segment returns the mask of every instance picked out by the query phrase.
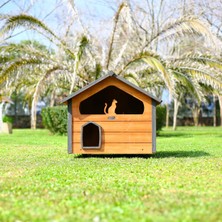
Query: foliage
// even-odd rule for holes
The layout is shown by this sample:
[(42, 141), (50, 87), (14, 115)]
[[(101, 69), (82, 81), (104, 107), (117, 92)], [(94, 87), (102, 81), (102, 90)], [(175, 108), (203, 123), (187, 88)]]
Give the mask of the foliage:
[(13, 121), (14, 121), (12, 117), (5, 115), (3, 118), (3, 122), (8, 123), (13, 123)]
[(66, 151), (67, 143), (67, 136), (52, 136), (45, 130), (14, 130), (13, 135), (0, 135), (0, 170), (1, 178), (0, 201), (0, 221), (31, 221), (35, 222), (40, 221), (136, 221), (205, 221), (212, 222), (221, 220), (222, 214), (222, 202), (221, 177), (222, 149), (221, 142), (222, 132), (220, 128), (205, 127), (201, 128), (182, 128), (178, 127), (178, 131), (162, 130), (157, 140), (157, 153), (151, 157), (143, 156), (107, 156), (103, 157), (95, 156), (89, 157), (68, 155)]
[(67, 107), (65, 106), (58, 106), (54, 107), (49, 107), (43, 108), (41, 112), (43, 124), (45, 127), (46, 128), (50, 130), (53, 134), (58, 134), (62, 135), (67, 133)]
[(156, 107), (156, 130), (158, 134), (159, 132), (163, 127), (165, 123), (166, 117), (166, 107), (164, 106), (160, 106), (160, 105)]

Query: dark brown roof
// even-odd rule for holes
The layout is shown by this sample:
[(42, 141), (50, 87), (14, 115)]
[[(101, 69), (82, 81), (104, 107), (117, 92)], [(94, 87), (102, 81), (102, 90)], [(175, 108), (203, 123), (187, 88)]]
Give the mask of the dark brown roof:
[(117, 75), (113, 72), (110, 71), (109, 73), (87, 85), (81, 89), (73, 93), (67, 97), (62, 100), (61, 103), (67, 102), (69, 100), (83, 92), (88, 89), (92, 87), (102, 81), (110, 77), (114, 77), (122, 82), (123, 82), (133, 88), (147, 96), (151, 98), (159, 104), (161, 103), (161, 100), (155, 97), (146, 91), (137, 86), (123, 78)]

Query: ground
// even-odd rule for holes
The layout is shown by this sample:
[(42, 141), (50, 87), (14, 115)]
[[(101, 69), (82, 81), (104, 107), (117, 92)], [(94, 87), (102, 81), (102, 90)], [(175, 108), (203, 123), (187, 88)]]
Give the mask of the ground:
[(222, 129), (209, 127), (191, 128), (179, 128), (176, 132), (164, 129), (157, 139), (157, 154), (150, 156), (121, 156), (91, 157), (67, 155), (67, 137), (50, 135), (47, 130), (14, 130), (13, 135), (6, 135), (0, 134), (0, 221), (6, 222), (17, 221), (96, 221), (174, 221), (222, 221)]

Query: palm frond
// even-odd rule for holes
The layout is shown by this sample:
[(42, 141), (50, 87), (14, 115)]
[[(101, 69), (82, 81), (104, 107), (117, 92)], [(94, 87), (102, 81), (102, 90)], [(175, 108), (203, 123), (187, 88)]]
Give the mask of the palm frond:
[(159, 40), (174, 39), (183, 36), (187, 34), (194, 35), (200, 35), (205, 37), (212, 42), (214, 42), (215, 37), (213, 35), (210, 31), (208, 24), (205, 23), (199, 19), (195, 17), (182, 17), (165, 25), (161, 31), (160, 31), (147, 42), (144, 48), (152, 44), (152, 42)]
[(12, 60), (14, 59), (24, 57), (22, 58), (29, 57), (37, 57), (47, 59), (51, 59), (52, 61), (52, 56), (50, 56), (50, 54), (47, 50), (43, 50), (34, 46), (34, 45), (12, 44), (8, 44), (10, 45), (0, 47), (0, 57), (3, 59), (8, 60)]
[(122, 76), (127, 79), (131, 82), (138, 86), (140, 86), (140, 80), (138, 79), (138, 75), (136, 75), (132, 73), (127, 73)]
[(221, 59), (212, 55), (199, 53), (200, 54), (190, 52), (186, 52), (188, 53), (181, 55), (183, 56), (175, 57), (168, 57), (168, 59), (166, 60), (173, 62), (173, 63), (178, 65), (183, 64), (190, 64), (193, 62), (197, 62), (204, 65), (209, 65), (209, 67), (215, 68), (222, 69), (222, 63)]
[(0, 84), (1, 84), (8, 78), (10, 74), (17, 70), (19, 67), (32, 64), (42, 64), (42, 60), (38, 58), (34, 59), (35, 58), (29, 58), (31, 59), (26, 59), (16, 60), (8, 65), (1, 71), (0, 76)]
[(122, 72), (126, 69), (132, 64), (139, 61), (142, 61), (148, 65), (148, 66), (157, 71), (161, 74), (162, 78), (162, 79), (165, 83), (171, 94), (174, 94), (173, 86), (173, 82), (167, 70), (164, 65), (159, 56), (155, 54), (150, 52), (146, 52), (136, 56), (130, 61), (126, 65), (121, 71)]
[(127, 4), (125, 3), (121, 3), (123, 4), (119, 4), (121, 5), (119, 6), (114, 18), (114, 23), (111, 35), (111, 37), (108, 50), (106, 62), (106, 68), (108, 71), (109, 67), (109, 66), (111, 58), (112, 50), (113, 50), (114, 38), (117, 28), (117, 24), (119, 20), (120, 15), (122, 11), (126, 6), (127, 8)]
[(213, 58), (209, 58), (201, 56), (200, 57), (196, 57), (196, 58), (191, 57), (191, 59), (195, 60), (204, 64), (208, 65), (213, 68), (216, 68), (222, 70), (222, 63), (219, 59)]
[(181, 93), (181, 87), (183, 86), (188, 93), (191, 94), (192, 94), (193, 97), (198, 99), (199, 103), (202, 99), (203, 101), (204, 96), (202, 92), (202, 90), (200, 90), (200, 87), (197, 82), (188, 76), (178, 70), (172, 70), (173, 75), (177, 76), (176, 77), (177, 82), (179, 82), (176, 90), (178, 95), (179, 94)]
[(207, 71), (203, 68), (185, 67), (180, 67), (180, 69), (184, 71), (190, 75), (198, 81), (207, 85), (211, 85), (214, 88), (218, 90), (221, 90), (222, 88), (222, 81), (211, 74), (212, 73)]
[(57, 39), (59, 39), (58, 38), (53, 31), (49, 28), (42, 22), (36, 18), (32, 16), (25, 14), (20, 14), (18, 15), (10, 16), (8, 16), (0, 15), (6, 20), (4, 25), (3, 26), (0, 31), (1, 35), (3, 33), (9, 33), (7, 32), (12, 31), (16, 28), (22, 26), (27, 28), (31, 28), (34, 26), (38, 28), (40, 28), (48, 33)]
[(47, 33), (46, 37), (51, 41), (53, 42), (49, 35), (53, 37), (55, 39), (61, 44), (65, 51), (66, 51), (75, 59), (74, 53), (67, 47), (66, 43), (61, 39), (46, 25), (41, 21), (35, 17), (30, 15), (24, 14), (18, 14), (20, 15), (7, 16), (1, 15), (5, 20), (5, 22), (0, 30), (0, 36), (9, 32), (10, 31), (14, 31), (16, 28), (23, 27), (30, 29), (33, 29), (38, 31), (42, 34), (41, 30), (42, 31)]

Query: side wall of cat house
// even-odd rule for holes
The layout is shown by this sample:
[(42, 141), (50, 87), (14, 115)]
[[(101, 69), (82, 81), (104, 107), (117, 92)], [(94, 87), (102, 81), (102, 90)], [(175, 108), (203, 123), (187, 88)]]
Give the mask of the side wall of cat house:
[(66, 98), (62, 101), (68, 104), (68, 152), (76, 154), (151, 154), (156, 152), (156, 107), (161, 101), (145, 91), (111, 72), (110, 73), (90, 84)]

